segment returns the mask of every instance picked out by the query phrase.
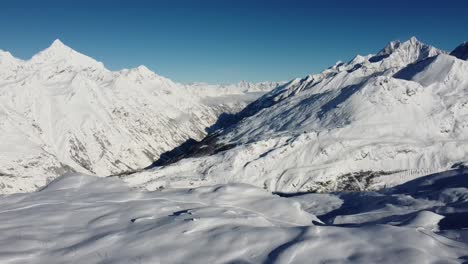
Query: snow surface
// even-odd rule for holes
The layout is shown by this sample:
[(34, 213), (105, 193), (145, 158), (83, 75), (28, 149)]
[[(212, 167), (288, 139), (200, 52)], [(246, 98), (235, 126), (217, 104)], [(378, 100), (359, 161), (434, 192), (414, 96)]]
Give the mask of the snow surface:
[(117, 179), (71, 174), (56, 179), (39, 192), (4, 196), (0, 201), (0, 263), (232, 263), (463, 263), (468, 257), (467, 211), (468, 195), (468, 171), (456, 170), (422, 178), (383, 192), (312, 194), (283, 198), (256, 187), (244, 184), (217, 185), (190, 189), (168, 189), (152, 192), (142, 192), (130, 189), (122, 182)]
[[(348, 63), (338, 63), (321, 73), (294, 80), (267, 93), (242, 111), (245, 116), (240, 122), (214, 134), (199, 145), (199, 151), (173, 164), (122, 177), (133, 186), (143, 186), (151, 191), (162, 186), (184, 187), (236, 182), (249, 183), (269, 190), (281, 192), (350, 190), (378, 189), (395, 185), (428, 174), (446, 170), (457, 164), (465, 162), (468, 156), (468, 62), (412, 38), (404, 43), (392, 42), (376, 55), (358, 56)], [(220, 150), (206, 155), (204, 149)]]
[(220, 114), (237, 112), (247, 104), (278, 85), (277, 83), (264, 83), (254, 84), (243, 82), (235, 85), (179, 84), (156, 74), (144, 66), (113, 72), (106, 69), (102, 63), (75, 51), (56, 39), (51, 46), (35, 55), (30, 60), (24, 61), (15, 58), (8, 52), (0, 51), (0, 171), (0, 194), (34, 190), (67, 171), (77, 171), (89, 174), (110, 175), (145, 168), (158, 159), (161, 154), (178, 146), (189, 139), (201, 140), (206, 134), (206, 129), (215, 123)]

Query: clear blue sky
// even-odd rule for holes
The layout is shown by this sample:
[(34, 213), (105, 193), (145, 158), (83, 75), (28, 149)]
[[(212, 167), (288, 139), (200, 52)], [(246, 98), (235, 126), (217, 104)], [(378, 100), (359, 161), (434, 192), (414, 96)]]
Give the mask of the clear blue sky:
[(182, 1), (178, 0), (157, 1), (129, 0), (100, 1), (96, 0), (64, 1), (39, 1), (3, 0), (0, 8), (0, 49), (8, 50), (18, 57), (25, 59), (48, 46), (56, 37), (75, 49), (101, 61), (111, 70), (134, 67), (143, 64), (157, 73), (181, 82), (201, 81), (226, 83), (239, 81), (286, 80), (322, 70), (340, 60), (349, 60), (356, 54), (375, 53), (388, 42), (395, 39), (405, 40), (414, 35), (423, 41), (449, 51), (463, 41), (468, 40), (468, 2), (464, 0), (426, 1), (399, 0), (387, 1), (347, 1), (327, 0), (318, 2), (293, 0), (207, 0)]

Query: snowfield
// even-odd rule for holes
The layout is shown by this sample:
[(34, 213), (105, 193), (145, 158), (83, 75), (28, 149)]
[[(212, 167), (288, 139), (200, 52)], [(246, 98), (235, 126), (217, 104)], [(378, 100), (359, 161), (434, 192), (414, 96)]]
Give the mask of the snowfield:
[(256, 187), (244, 184), (230, 184), (188, 189), (169, 189), (152, 192), (142, 192), (128, 188), (125, 184), (117, 179), (71, 174), (58, 178), (39, 192), (4, 196), (0, 201), (0, 263), (232, 263), (462, 263), (468, 259), (468, 170), (456, 170), (422, 178), (383, 192), (312, 194), (283, 198)]

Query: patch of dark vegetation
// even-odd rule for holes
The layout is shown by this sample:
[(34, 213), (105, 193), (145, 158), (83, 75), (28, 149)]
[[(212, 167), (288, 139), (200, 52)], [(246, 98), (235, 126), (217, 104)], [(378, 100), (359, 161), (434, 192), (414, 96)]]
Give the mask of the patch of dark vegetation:
[(315, 184), (306, 191), (309, 193), (316, 193), (331, 192), (333, 188), (334, 184), (335, 186), (334, 182), (330, 181), (317, 182), (313, 183)]
[(360, 171), (358, 172), (348, 173), (337, 177), (335, 180), (331, 180), (319, 182), (315, 182), (310, 188), (305, 191), (301, 192), (288, 193), (282, 192), (274, 192), (272, 193), (283, 197), (289, 197), (298, 196), (310, 193), (322, 193), (345, 192), (357, 192), (368, 191), (370, 186), (374, 183), (374, 179), (381, 176), (395, 174), (401, 171)]
[(360, 172), (355, 172), (343, 174), (333, 181), (319, 182), (313, 187), (308, 192), (317, 193), (342, 191), (347, 192), (359, 192), (368, 190), (370, 186), (374, 183), (374, 179), (375, 179), (381, 176), (393, 174), (397, 173), (399, 171), (358, 171)]
[(380, 176), (388, 175), (396, 173), (395, 171), (390, 172), (382, 171), (359, 171), (361, 172), (348, 173), (343, 175), (338, 178), (337, 185), (335, 191), (362, 191), (367, 190), (370, 185), (372, 184), (374, 179)]

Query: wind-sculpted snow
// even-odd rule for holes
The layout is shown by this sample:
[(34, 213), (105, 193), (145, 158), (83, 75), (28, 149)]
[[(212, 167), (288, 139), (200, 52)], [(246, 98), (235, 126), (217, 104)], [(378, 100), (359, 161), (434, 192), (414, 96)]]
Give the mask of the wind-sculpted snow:
[(189, 189), (169, 189), (153, 192), (142, 192), (132, 190), (116, 179), (70, 174), (57, 179), (38, 192), (3, 196), (0, 203), (0, 263), (244, 263), (462, 263), (468, 256), (468, 235), (465, 230), (467, 221), (466, 208), (468, 201), (467, 171), (457, 170), (423, 178), (383, 192), (312, 194), (283, 198), (256, 187), (244, 184), (215, 185)]
[(73, 50), (57, 40), (50, 47), (25, 61), (14, 58), (10, 53), (0, 51), (0, 133), (2, 137), (0, 144), (0, 193), (8, 193), (33, 190), (67, 171), (78, 171), (90, 174), (106, 175), (123, 173), (147, 167), (163, 153), (176, 147), (189, 139), (200, 140), (206, 135), (208, 127), (214, 124), (220, 114), (237, 112), (247, 104), (279, 84), (271, 83), (227, 85), (223, 86), (201, 84), (185, 85), (176, 83), (152, 72), (144, 66), (113, 72), (106, 69), (103, 64)]
[(122, 178), (130, 183), (152, 189), (162, 186), (181, 186), (236, 182), (244, 182), (278, 192), (352, 190), (377, 189), (390, 186), (432, 173), (449, 169), (455, 164), (466, 161), (468, 153), (468, 62), (413, 39), (403, 42), (392, 42), (376, 55), (358, 56), (348, 63), (339, 63), (321, 73), (293, 80), (266, 94), (240, 112), (244, 117), (237, 123), (208, 137), (179, 162)]

